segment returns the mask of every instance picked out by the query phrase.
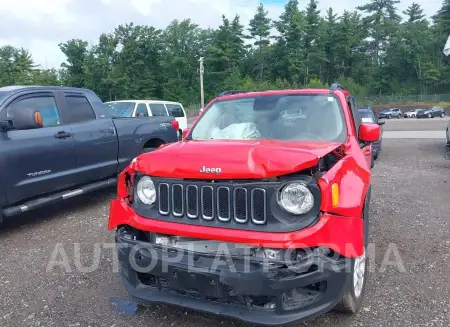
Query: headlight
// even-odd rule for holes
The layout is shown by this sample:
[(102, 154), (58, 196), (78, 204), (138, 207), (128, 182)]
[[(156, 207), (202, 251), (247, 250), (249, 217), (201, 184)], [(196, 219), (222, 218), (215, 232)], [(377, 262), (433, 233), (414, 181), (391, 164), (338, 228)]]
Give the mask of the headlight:
[(137, 195), (141, 201), (145, 204), (151, 205), (151, 204), (155, 203), (156, 199), (156, 191), (155, 186), (151, 178), (147, 176), (144, 176), (144, 177), (140, 179), (137, 185)]
[(308, 212), (313, 208), (314, 204), (314, 197), (310, 190), (303, 184), (298, 182), (294, 182), (288, 184), (284, 186), (278, 194), (277, 200), (279, 205), (285, 210), (290, 213), (295, 215), (299, 215), (304, 214)]

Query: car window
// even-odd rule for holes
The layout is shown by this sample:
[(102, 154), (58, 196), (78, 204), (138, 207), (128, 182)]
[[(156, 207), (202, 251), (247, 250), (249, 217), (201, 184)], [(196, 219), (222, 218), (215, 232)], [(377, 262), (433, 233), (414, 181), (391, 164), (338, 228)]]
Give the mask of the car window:
[(105, 104), (107, 104), (109, 108), (109, 111), (112, 117), (119, 118), (131, 117), (133, 113), (133, 111), (135, 107), (135, 102), (109, 102)]
[(142, 116), (147, 117), (149, 116), (146, 104), (142, 104), (142, 103), (137, 105), (136, 112), (135, 116)]
[(45, 127), (56, 126), (61, 124), (59, 112), (57, 107), (56, 102), (53, 96), (40, 96), (38, 97), (31, 97), (20, 100), (14, 103), (8, 107), (7, 112), (7, 116), (13, 117), (15, 111), (17, 110), (34, 108), (40, 112), (42, 117), (43, 125)]
[(372, 123), (376, 121), (376, 117), (374, 115), (372, 111), (364, 110), (360, 110), (359, 112), (361, 119), (363, 123)]
[(66, 99), (68, 106), (69, 115), (69, 119), (70, 123), (76, 123), (89, 121), (97, 119), (96, 118), (95, 114), (90, 104), (85, 96), (81, 95), (66, 95)]
[(151, 111), (153, 116), (168, 116), (168, 114), (165, 106), (163, 105), (165, 104), (157, 103), (152, 103), (148, 105), (150, 106), (150, 109)]
[(226, 139), (252, 139), (303, 140), (318, 140), (344, 142), (347, 135), (345, 122), (341, 106), (337, 98), (329, 95), (317, 95), (306, 94), (302, 95), (266, 95), (255, 97), (216, 101), (206, 110), (193, 128), (191, 134), (191, 138), (197, 140)]
[(182, 107), (178, 104), (166, 104), (166, 107), (169, 112), (170, 117), (171, 116), (178, 117), (185, 117)]

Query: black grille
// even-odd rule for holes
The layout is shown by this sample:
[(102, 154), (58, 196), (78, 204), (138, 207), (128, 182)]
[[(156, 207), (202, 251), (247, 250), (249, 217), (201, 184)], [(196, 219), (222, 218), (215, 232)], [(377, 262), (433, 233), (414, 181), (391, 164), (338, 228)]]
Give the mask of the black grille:
[(184, 213), (184, 201), (183, 186), (179, 184), (176, 184), (172, 185), (172, 205), (173, 215), (178, 217), (182, 217)]
[(160, 185), (159, 183), (159, 212), (164, 215), (167, 215), (169, 212), (169, 201), (170, 203), (169, 194), (169, 185), (165, 183), (161, 183)]
[(262, 188), (254, 188), (248, 189), (244, 187), (214, 186), (206, 185), (178, 184), (158, 183), (158, 210), (161, 215), (172, 215), (176, 217), (187, 217), (191, 219), (216, 220), (223, 222), (229, 222), (232, 220), (240, 224), (245, 224), (249, 222), (260, 225), (265, 224), (267, 219), (267, 199), (266, 190)]

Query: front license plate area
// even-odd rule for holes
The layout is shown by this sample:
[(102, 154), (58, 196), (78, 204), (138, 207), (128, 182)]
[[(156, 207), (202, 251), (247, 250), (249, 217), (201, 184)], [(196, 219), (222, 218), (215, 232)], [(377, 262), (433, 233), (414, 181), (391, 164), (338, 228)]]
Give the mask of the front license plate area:
[(182, 291), (184, 291), (191, 294), (195, 294), (210, 298), (219, 298), (223, 296), (223, 288), (219, 281), (218, 277), (214, 275), (200, 273), (194, 272), (190, 272), (186, 270), (178, 269), (173, 269), (172, 272), (171, 288)]

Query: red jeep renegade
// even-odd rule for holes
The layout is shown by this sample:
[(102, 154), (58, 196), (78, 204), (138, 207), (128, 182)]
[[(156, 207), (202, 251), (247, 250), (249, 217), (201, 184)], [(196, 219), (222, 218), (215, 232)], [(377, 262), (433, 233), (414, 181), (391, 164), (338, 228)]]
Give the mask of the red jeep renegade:
[(166, 303), (266, 325), (278, 325), (307, 319), (338, 307), (342, 312), (355, 313), (360, 309), (364, 293), (366, 277), (365, 249), (368, 243), (369, 210), (372, 166), (371, 143), (379, 139), (380, 127), (376, 124), (362, 124), (352, 96), (337, 83), (329, 89), (307, 89), (252, 92), (225, 92), (210, 102), (181, 142), (161, 146), (157, 151), (139, 156), (118, 176), (118, 198), (110, 203), (109, 230), (115, 229), (122, 278), (128, 292), (139, 301)]

